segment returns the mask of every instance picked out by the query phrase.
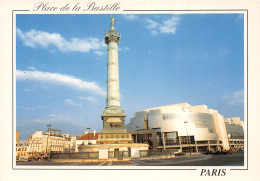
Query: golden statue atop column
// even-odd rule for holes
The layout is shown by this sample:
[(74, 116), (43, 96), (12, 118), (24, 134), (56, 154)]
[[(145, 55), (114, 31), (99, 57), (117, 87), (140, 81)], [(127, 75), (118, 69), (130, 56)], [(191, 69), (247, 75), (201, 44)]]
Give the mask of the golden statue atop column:
[(114, 18), (110, 17), (111, 21), (110, 26), (112, 28), (115, 20), (116, 21), (118, 20), (116, 19), (113, 17)]

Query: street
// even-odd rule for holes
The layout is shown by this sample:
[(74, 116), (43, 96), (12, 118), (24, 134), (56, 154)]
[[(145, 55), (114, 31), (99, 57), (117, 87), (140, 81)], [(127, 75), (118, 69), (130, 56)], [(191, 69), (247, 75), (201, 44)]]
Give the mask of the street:
[(17, 166), (23, 166), (21, 165), (31, 166), (35, 165), (40, 166), (243, 166), (244, 164), (244, 153), (242, 152), (237, 152), (239, 153), (235, 153), (226, 155), (201, 155), (203, 154), (188, 156), (180, 156), (173, 158), (164, 159), (142, 160), (119, 161), (115, 161), (93, 162), (62, 162), (42, 161), (19, 162), (16, 162)]

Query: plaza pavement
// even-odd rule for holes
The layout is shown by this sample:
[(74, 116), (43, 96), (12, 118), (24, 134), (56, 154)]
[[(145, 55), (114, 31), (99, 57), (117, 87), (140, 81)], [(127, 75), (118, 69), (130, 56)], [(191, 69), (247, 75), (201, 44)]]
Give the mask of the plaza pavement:
[(86, 165), (107, 166), (122, 166), (120, 165), (129, 166), (155, 166), (166, 165), (170, 165), (174, 163), (176, 164), (181, 163), (185, 163), (210, 159), (211, 157), (210, 155), (196, 154), (197, 155), (185, 156), (179, 156), (171, 158), (154, 158), (150, 157), (150, 158), (135, 159), (123, 161), (113, 160), (115, 161), (109, 160), (105, 160), (97, 162), (97, 160), (94, 162), (90, 160), (86, 160), (86, 158), (84, 161), (80, 160), (67, 160), (69, 159), (64, 160), (58, 159), (60, 160), (37, 161), (23, 162), (18, 162), (15, 164), (20, 165), (70, 165), (75, 165), (73, 166), (82, 165)]
[(20, 162), (16, 163), (18, 168), (21, 166), (77, 166), (243, 166), (244, 164), (244, 154), (243, 152), (241, 153), (235, 153), (231, 155), (206, 155), (200, 154), (184, 156), (179, 156), (171, 158), (159, 159), (158, 158), (152, 159), (135, 159), (124, 161), (114, 161), (104, 160), (100, 162), (68, 162), (70, 161), (63, 162), (59, 162), (51, 160), (45, 161)]

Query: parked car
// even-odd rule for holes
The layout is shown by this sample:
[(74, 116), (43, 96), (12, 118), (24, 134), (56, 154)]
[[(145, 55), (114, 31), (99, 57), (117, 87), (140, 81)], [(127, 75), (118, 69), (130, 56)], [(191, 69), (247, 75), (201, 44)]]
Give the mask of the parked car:
[(15, 159), (17, 160), (15, 161), (26, 162), (28, 161), (28, 157), (24, 156), (21, 156)]
[(207, 151), (202, 154), (208, 155), (209, 154), (213, 154), (213, 152), (211, 151)]
[(230, 154), (234, 153), (230, 150), (226, 150), (228, 151), (224, 150), (224, 151), (218, 151), (212, 154), (216, 155), (221, 154), (228, 155), (226, 154)]
[(227, 152), (228, 154), (232, 154), (234, 153), (230, 150), (228, 150)]
[(184, 153), (182, 152), (177, 152), (179, 153), (174, 153), (175, 156), (184, 156)]

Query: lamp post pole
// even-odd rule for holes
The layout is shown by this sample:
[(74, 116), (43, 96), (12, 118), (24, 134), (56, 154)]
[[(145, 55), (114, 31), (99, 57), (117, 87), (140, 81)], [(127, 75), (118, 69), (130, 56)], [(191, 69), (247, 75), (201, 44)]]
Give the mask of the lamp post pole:
[(190, 145), (190, 138), (188, 134), (188, 130), (187, 127), (188, 121), (184, 121), (184, 122), (186, 125), (186, 129), (188, 141), (189, 147), (188, 148), (190, 149), (188, 149), (191, 156)]
[[(89, 144), (89, 131), (88, 132), (88, 146)], [(92, 128), (87, 128), (87, 130), (89, 130)]]
[(47, 138), (46, 151), (46, 156), (48, 156), (48, 138), (49, 136), (48, 131), (49, 133), (49, 127), (50, 129), (51, 125), (47, 125), (48, 129), (47, 130)]

